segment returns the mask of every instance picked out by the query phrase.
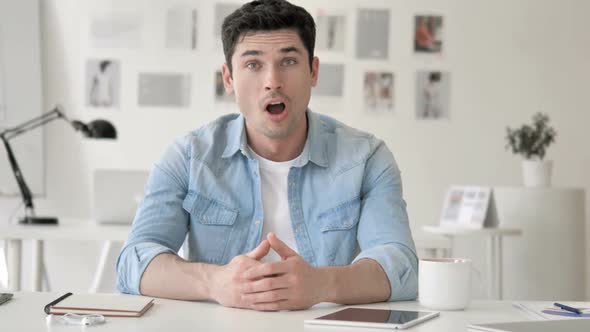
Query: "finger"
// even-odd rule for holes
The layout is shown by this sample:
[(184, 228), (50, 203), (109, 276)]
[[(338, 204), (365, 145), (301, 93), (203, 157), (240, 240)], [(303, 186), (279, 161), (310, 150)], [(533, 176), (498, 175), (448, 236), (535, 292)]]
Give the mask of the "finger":
[(276, 253), (280, 255), (283, 260), (287, 259), (289, 257), (294, 256), (298, 256), (297, 252), (296, 252), (279, 239), (277, 238), (275, 234), (271, 232), (267, 235), (267, 239), (271, 247)]
[(247, 305), (254, 305), (258, 304), (271, 303), (283, 301), (289, 299), (290, 290), (286, 289), (277, 289), (272, 291), (256, 293), (242, 295), (242, 301)]
[(275, 275), (281, 275), (290, 271), (290, 265), (283, 261), (278, 262), (264, 263), (250, 268), (242, 273), (241, 278), (249, 280), (254, 280)]
[(284, 275), (278, 277), (264, 278), (254, 281), (244, 283), (241, 287), (242, 293), (245, 294), (264, 292), (278, 289), (287, 288), (289, 287), (289, 283), (288, 278)]
[(269, 240), (264, 239), (256, 248), (250, 252), (246, 254), (247, 257), (258, 260), (262, 259), (263, 257), (267, 255), (270, 249), (270, 245), (268, 241)]
[(291, 303), (287, 300), (281, 300), (281, 301), (266, 303), (262, 303), (252, 304), (250, 307), (255, 310), (262, 311), (276, 311), (285, 310), (289, 308), (289, 303)]

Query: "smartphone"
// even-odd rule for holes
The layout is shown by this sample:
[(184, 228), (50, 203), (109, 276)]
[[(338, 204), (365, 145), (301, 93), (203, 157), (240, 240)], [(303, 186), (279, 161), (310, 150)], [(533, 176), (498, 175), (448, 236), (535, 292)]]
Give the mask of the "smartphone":
[(6, 302), (12, 298), (13, 294), (9, 293), (0, 293), (0, 305)]

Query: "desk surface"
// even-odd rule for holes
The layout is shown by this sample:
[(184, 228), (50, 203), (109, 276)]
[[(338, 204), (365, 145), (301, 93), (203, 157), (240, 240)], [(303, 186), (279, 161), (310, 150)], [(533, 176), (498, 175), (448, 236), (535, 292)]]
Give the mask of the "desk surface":
[[(97, 224), (94, 220), (86, 219), (74, 219), (60, 218), (59, 225), (36, 225), (4, 224), (0, 223), (0, 239), (26, 239), (49, 240), (76, 240), (119, 241), (123, 242), (127, 240), (128, 235), (131, 225), (101, 224)], [(443, 249), (451, 247), (450, 242), (443, 237), (436, 234), (431, 234), (427, 231), (425, 232), (418, 230), (413, 232), (413, 236), (417, 247), (425, 249)]]
[(54, 240), (74, 239), (79, 240), (103, 240), (124, 241), (126, 240), (130, 229), (130, 225), (101, 224), (97, 224), (92, 220), (67, 219), (63, 217), (58, 225), (32, 225), (10, 224), (0, 224), (0, 239), (31, 239)]
[[(289, 312), (258, 312), (249, 310), (226, 308), (214, 303), (180, 301), (156, 299), (155, 304), (142, 318), (121, 318), (107, 317), (105, 324), (91, 327), (93, 331), (177, 331), (278, 331), (284, 332), (299, 331), (317, 331), (360, 332), (360, 329), (338, 327), (304, 326), (303, 321), (341, 309), (341, 307), (333, 304), (321, 304), (308, 310)], [(1, 331), (81, 331), (84, 327), (64, 325), (55, 319), (48, 323), (42, 308), (62, 293), (54, 293), (16, 292), (12, 300), (0, 306)], [(465, 331), (468, 324), (528, 320), (525, 316), (508, 301), (473, 301), (466, 311), (442, 311), (440, 317), (416, 326), (408, 331), (425, 332)], [(399, 302), (367, 305), (356, 307), (390, 308), (412, 310), (421, 309), (417, 302)], [(362, 332), (379, 331), (383, 330), (362, 329)]]
[(498, 227), (482, 228), (469, 228), (465, 227), (443, 226), (424, 226), (423, 229), (425, 232), (443, 235), (471, 235), (494, 236), (500, 235), (509, 236), (516, 236), (522, 234), (522, 230), (517, 228), (502, 228)]

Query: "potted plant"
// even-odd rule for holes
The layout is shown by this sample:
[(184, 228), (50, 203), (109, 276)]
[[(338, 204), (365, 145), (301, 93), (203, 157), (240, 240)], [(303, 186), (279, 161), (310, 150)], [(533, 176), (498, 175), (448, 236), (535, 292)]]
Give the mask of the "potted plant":
[(533, 116), (533, 125), (524, 125), (514, 130), (508, 127), (506, 138), (508, 142), (506, 148), (512, 150), (513, 153), (522, 155), (524, 159), (522, 164), (523, 172), (524, 185), (528, 187), (539, 187), (550, 186), (551, 182), (552, 161), (543, 160), (545, 156), (547, 147), (555, 141), (556, 132), (552, 127), (548, 125), (549, 118), (546, 114), (538, 113)]

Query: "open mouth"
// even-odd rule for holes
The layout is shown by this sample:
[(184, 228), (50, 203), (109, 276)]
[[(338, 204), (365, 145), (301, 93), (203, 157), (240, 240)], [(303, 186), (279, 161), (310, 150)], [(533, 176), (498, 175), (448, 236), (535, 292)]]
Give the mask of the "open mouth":
[(267, 105), (266, 109), (269, 113), (274, 114), (281, 114), (285, 109), (285, 104), (281, 102), (275, 102)]

